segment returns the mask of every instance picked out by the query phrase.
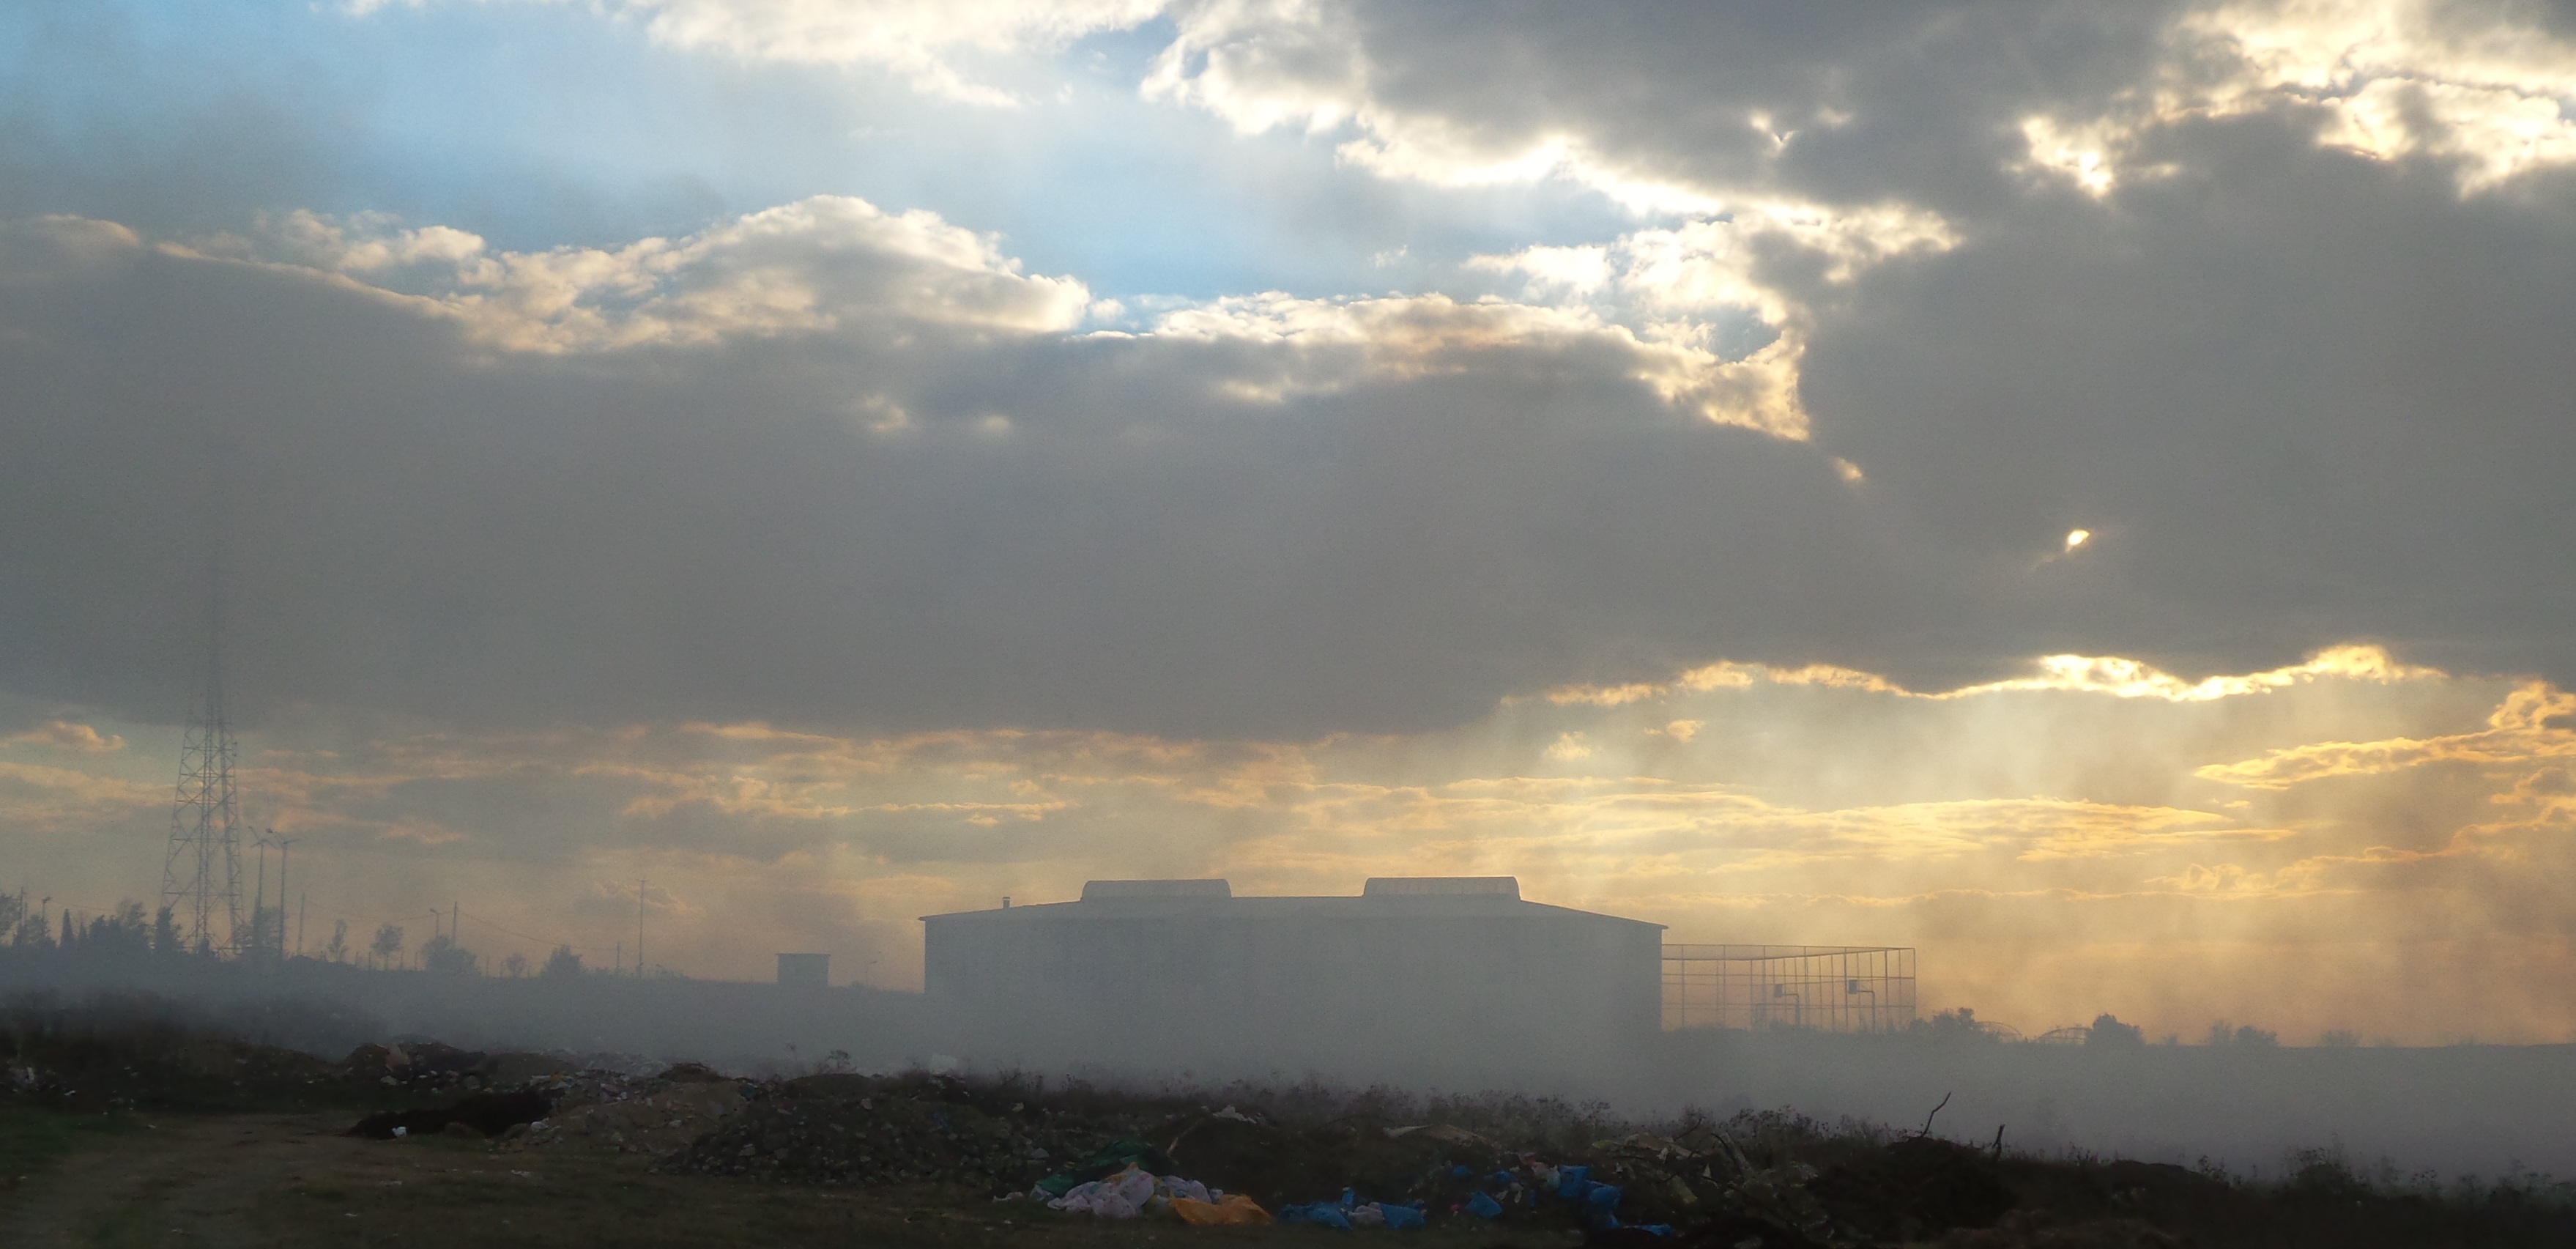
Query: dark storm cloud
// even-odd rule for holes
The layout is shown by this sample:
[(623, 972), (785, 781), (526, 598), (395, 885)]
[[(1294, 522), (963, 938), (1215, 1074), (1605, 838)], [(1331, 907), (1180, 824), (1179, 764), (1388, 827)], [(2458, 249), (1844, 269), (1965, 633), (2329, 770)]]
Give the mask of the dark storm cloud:
[(1353, 5), (1350, 18), (1368, 68), (1369, 102), (1397, 116), (1437, 117), (1456, 143), (1504, 151), (1551, 132), (1576, 135), (1607, 165), (1643, 178), (1732, 191), (1782, 190), (1825, 202), (1861, 203), (1896, 196), (1947, 211), (1971, 211), (2015, 194), (2007, 167), (2022, 155), (2017, 123), (2035, 109), (2099, 111), (2110, 98), (2153, 78), (2177, 4), (2038, 0), (1910, 5), (1787, 6), (1678, 0), (1572, 8), (1540, 4), (1482, 5), (1462, 2)]
[(2412, 657), (2468, 669), (2576, 673), (2575, 595), (2557, 574), (2576, 507), (2561, 483), (2576, 450), (2568, 403), (2576, 378), (2564, 328), (2576, 318), (2576, 223), (2563, 178), (2512, 196), (2461, 198), (2446, 172), (2319, 150), (2293, 119), (2261, 117), (2186, 127), (2159, 147), (2182, 171), (2121, 189), (2106, 203), (2035, 196), (1983, 227), (1976, 243), (1898, 274), (1825, 319), (1805, 375), (1822, 445), (1866, 465), (1891, 506), (1969, 560), (2029, 540), (2042, 516), (2105, 535), (2082, 569), (2063, 570), (2076, 595), (1998, 613), (2023, 647), (2141, 654), (2199, 672), (2363, 635), (2388, 639)]
[[(1838, 275), (1832, 249), (1745, 231), (1740, 270), (1805, 344), (1795, 376), (1814, 445), (1703, 423), (1655, 387), (1660, 347), (1575, 316), (1417, 300), (1376, 321), (1329, 302), (1277, 314), (1332, 322), (1332, 332), (1074, 333), (1080, 286), (1016, 277), (997, 259), (922, 261), (955, 241), (918, 222), (862, 214), (870, 231), (914, 230), (919, 252), (833, 251), (762, 216), (665, 249), (498, 258), (444, 236), (307, 233), (302, 270), (161, 253), (98, 225), (22, 223), (0, 261), (1, 685), (165, 721), (183, 703), (212, 506), (222, 517), (235, 677), (249, 712), (306, 702), (482, 723), (718, 718), (861, 727), (1039, 725), (1266, 737), (1460, 723), (1511, 692), (1661, 674), (1710, 657), (1867, 667), (1921, 688), (1999, 674), (2040, 650), (2139, 653), (2189, 673), (2274, 667), (2328, 642), (2375, 636), (2447, 665), (2576, 674), (2554, 544), (2576, 524), (2552, 471), (2567, 462), (2569, 183), (2545, 163), (2464, 189), (2474, 156), (2436, 143), (2366, 155), (2321, 147), (2336, 107), (2307, 98), (2158, 112), (2140, 99), (2245, 78), (2160, 8), (2001, 3), (1818, 12), (1696, 5), (1450, 15), (1410, 6), (1325, 13), (1313, 56), (1254, 72), (1217, 36), (1162, 89), (1242, 118), (1263, 99), (1337, 102), (1388, 173), (1437, 177), (1559, 134), (1603, 177), (1840, 212), (1890, 203), (1947, 229), (1938, 247), (1879, 247)], [(2116, 182), (2096, 197), (2032, 161), (2031, 116), (2075, 128), (2110, 117)], [(716, 275), (693, 287), (654, 288), (665, 260)], [(432, 261), (455, 270), (444, 288), (403, 276)]]
[[(1209, 10), (1164, 89), (1251, 125), (1275, 111), (1346, 118), (1354, 157), (1395, 175), (1454, 181), (1529, 151), (1565, 148), (1558, 172), (1624, 195), (1658, 184), (1741, 209), (1784, 199), (1829, 213), (1895, 203), (1939, 215), (1957, 243), (1867, 270), (1846, 287), (1825, 280), (1823, 252), (1755, 248), (1748, 274), (1800, 312), (1806, 346), (1798, 387), (1817, 444), (1863, 469), (1871, 524), (1907, 535), (1906, 557), (1977, 600), (1917, 601), (1846, 654), (1851, 663), (1931, 685), (1973, 679), (2004, 655), (2065, 650), (2143, 655), (2194, 673), (2262, 667), (2343, 638), (2382, 637), (2419, 656), (2474, 669), (2576, 674), (2575, 597), (2552, 572), (2576, 511), (2554, 482), (2571, 458), (2568, 256), (2576, 255), (2575, 143), (2563, 102), (2576, 79), (2576, 49), (2549, 38), (2563, 12), (2510, 3), (2277, 6), (2001, 3), (1827, 8), (1696, 4), (1460, 9), (1418, 4), (1326, 6), (1311, 23)], [(2067, 133), (2097, 161), (2090, 196), (2054, 144)], [(2080, 558), (2042, 561), (2076, 527), (2096, 536)]]
[[(85, 225), (80, 256), (18, 272), (6, 289), (4, 502), (8, 684), (35, 693), (100, 700), (145, 719), (179, 699), (197, 631), (209, 466), (221, 462), (230, 661), (248, 707), (300, 702), (386, 708), (468, 722), (699, 716), (862, 724), (1065, 723), (1184, 732), (1286, 733), (1419, 724), (1473, 715), (1501, 689), (1701, 652), (1712, 630), (1809, 650), (1866, 627), (1887, 588), (1920, 584), (1882, 559), (1823, 458), (1803, 447), (1674, 415), (1587, 344), (1469, 352), (1449, 375), (1372, 382), (1275, 404), (1211, 397), (1251, 349), (1215, 342), (1012, 334), (923, 324), (602, 357), (487, 356), (464, 345), (450, 324), (314, 275), (159, 254)], [(892, 393), (909, 427), (874, 433), (871, 401)]]

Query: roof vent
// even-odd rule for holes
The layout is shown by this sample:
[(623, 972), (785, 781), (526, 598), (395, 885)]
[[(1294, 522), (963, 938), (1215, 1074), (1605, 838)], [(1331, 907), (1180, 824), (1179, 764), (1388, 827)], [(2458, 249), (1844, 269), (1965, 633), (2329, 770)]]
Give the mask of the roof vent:
[(1363, 896), (1374, 897), (1403, 896), (1464, 896), (1497, 897), (1519, 900), (1520, 894), (1516, 876), (1487, 876), (1480, 877), (1369, 877), (1364, 885)]
[(1231, 898), (1230, 883), (1224, 879), (1197, 879), (1193, 880), (1097, 880), (1086, 882), (1081, 896), (1084, 901), (1137, 898)]

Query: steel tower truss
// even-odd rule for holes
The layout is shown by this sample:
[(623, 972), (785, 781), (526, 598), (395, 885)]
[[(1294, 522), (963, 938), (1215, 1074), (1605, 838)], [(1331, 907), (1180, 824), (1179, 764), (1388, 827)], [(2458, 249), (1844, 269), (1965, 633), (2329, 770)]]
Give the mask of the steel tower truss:
[(219, 598), (210, 596), (205, 667), (184, 739), (165, 865), (163, 905), (173, 910), (176, 930), (188, 950), (241, 954), (252, 933), (241, 911), (238, 814), (234, 780), (236, 745), (227, 717), (221, 666)]

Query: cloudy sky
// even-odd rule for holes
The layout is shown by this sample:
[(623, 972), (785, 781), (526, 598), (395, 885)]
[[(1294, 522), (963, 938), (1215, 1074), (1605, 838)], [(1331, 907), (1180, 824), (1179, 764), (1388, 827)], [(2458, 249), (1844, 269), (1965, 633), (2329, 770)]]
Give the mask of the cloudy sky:
[(2576, 548), (2576, 5), (2555, 2), (2014, 0), (1886, 5), (1248, 0), (225, 0), (28, 0), (0, 11), (0, 852), (9, 883), (89, 907), (156, 895), (214, 554), (249, 816), (293, 837), (308, 939), (460, 903), (485, 954), (631, 942), (640, 877), (654, 962), (695, 975), (761, 976), (775, 949), (832, 950), (837, 978), (917, 986), (921, 913), (1072, 896), (1085, 878), (1223, 874), (1242, 892), (1350, 892), (1370, 873), (1516, 873), (1530, 897), (1654, 919), (1682, 940), (1919, 945), (1927, 1006), (1968, 1005), (2033, 1032), (2107, 1011), (2193, 1035), (2217, 1017), (2424, 1042), (2576, 1038)]

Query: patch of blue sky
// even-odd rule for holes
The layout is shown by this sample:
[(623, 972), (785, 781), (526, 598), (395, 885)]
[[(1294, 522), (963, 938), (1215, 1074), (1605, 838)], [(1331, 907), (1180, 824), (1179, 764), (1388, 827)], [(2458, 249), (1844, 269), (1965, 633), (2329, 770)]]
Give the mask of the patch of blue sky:
[(36, 0), (0, 15), (0, 125), (1, 213), (84, 212), (175, 234), (240, 228), (262, 211), (378, 212), (471, 230), (508, 249), (616, 244), (647, 235), (684, 233), (725, 218), (816, 194), (856, 194), (891, 210), (928, 209), (957, 224), (992, 233), (1033, 272), (1079, 276), (1098, 294), (1141, 303), (1273, 290), (1308, 296), (1494, 288), (1497, 276), (1458, 267), (1467, 256), (1543, 243), (1603, 242), (1637, 223), (1602, 197), (1566, 183), (1456, 190), (1387, 181), (1335, 160), (1336, 135), (1237, 135), (1217, 117), (1140, 97), (1136, 84), (1170, 32), (1158, 27), (1092, 37), (1054, 57), (977, 60), (968, 73), (1022, 95), (1024, 107), (996, 108), (924, 96), (876, 69), (760, 64), (653, 45), (640, 25), (572, 5), (441, 4), (389, 7), (364, 16), (303, 0), (234, 0), (230, 3)]

